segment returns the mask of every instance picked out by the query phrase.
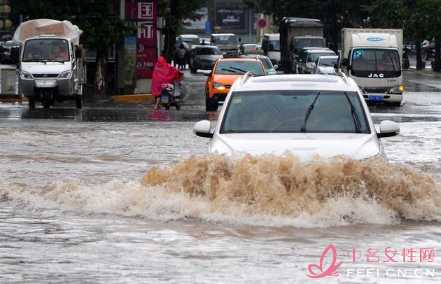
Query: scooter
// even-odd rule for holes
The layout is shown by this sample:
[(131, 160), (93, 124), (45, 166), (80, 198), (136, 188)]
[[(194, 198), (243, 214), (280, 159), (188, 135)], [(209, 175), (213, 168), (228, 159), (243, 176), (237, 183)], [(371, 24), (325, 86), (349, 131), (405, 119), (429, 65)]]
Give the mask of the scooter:
[(179, 83), (177, 81), (175, 84), (165, 84), (161, 85), (162, 89), (160, 97), (160, 102), (161, 106), (165, 107), (166, 110), (169, 110), (171, 106), (177, 107), (176, 108), (176, 110), (180, 110), (180, 105), (182, 100), (180, 91), (178, 92), (175, 85)]

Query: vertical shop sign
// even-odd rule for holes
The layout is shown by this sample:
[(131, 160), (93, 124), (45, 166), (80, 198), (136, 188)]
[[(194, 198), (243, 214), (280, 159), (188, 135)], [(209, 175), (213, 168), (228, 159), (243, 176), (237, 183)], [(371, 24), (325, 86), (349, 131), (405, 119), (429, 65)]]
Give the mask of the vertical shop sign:
[(157, 24), (157, 0), (126, 0), (126, 18), (136, 23), (137, 31), (137, 42), (136, 65), (136, 75), (137, 79), (151, 78), (154, 65), (157, 59), (157, 40), (156, 36)]

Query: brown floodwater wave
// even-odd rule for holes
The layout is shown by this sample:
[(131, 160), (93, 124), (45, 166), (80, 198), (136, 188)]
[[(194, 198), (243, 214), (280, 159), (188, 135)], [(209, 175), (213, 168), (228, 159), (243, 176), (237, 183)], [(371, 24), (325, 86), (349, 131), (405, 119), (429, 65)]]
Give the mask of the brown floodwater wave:
[(161, 221), (178, 220), (212, 222), (239, 225), (310, 227), (325, 227), (358, 224), (397, 224), (408, 220), (441, 222), (441, 187), (430, 175), (406, 166), (388, 163), (380, 159), (357, 161), (341, 158), (327, 160), (315, 159), (309, 162), (303, 162), (293, 156), (266, 156), (256, 157), (246, 156), (239, 159), (229, 159), (223, 156), (207, 156), (193, 157), (169, 166), (150, 168), (141, 180), (114, 180), (104, 183), (91, 183), (87, 181), (57, 181), (47, 185), (33, 186), (26, 184), (5, 184), (0, 181), (0, 202), (14, 203), (18, 206), (34, 209), (49, 208), (95, 214), (107, 214), (146, 218)]
[(212, 156), (194, 157), (180, 162), (175, 165), (161, 168), (151, 168), (145, 175), (143, 181), (145, 186), (177, 193), (184, 193), (191, 199), (204, 200), (208, 202), (211, 212), (226, 214), (237, 214), (239, 208), (240, 216), (277, 216), (286, 218), (303, 219), (302, 225), (308, 226), (307, 220), (322, 226), (352, 223), (387, 223), (404, 220), (435, 221), (441, 220), (441, 186), (429, 175), (403, 165), (390, 164), (382, 159), (373, 159), (362, 161), (357, 161), (339, 157), (328, 160), (318, 159), (308, 162), (302, 162), (294, 156), (288, 155), (280, 157), (274, 156), (264, 156), (258, 157), (246, 156), (240, 159), (229, 159), (223, 156)]

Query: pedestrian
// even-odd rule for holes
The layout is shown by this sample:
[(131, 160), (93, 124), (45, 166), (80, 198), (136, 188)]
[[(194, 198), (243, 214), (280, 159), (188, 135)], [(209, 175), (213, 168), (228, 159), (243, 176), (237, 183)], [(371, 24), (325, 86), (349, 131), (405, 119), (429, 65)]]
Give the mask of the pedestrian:
[(179, 47), (177, 50), (177, 55), (179, 67), (180, 70), (185, 70), (185, 68), (187, 57), (187, 51), (183, 43), (182, 42), (179, 46)]
[(152, 78), (152, 82), (151, 89), (152, 94), (155, 99), (155, 110), (159, 109), (160, 96), (162, 91), (162, 84), (173, 84), (174, 81), (180, 79), (182, 75), (181, 72), (168, 63), (164, 56), (160, 56), (157, 62), (154, 67)]

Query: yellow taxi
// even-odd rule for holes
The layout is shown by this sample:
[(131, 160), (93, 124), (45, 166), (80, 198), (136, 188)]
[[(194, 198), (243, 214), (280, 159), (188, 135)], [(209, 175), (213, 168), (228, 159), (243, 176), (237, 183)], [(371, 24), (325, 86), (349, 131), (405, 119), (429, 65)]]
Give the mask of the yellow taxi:
[(209, 112), (217, 111), (219, 103), (223, 103), (227, 94), (228, 94), (230, 88), (234, 81), (246, 73), (249, 72), (256, 76), (261, 76), (265, 75), (265, 70), (261, 60), (254, 58), (222, 58), (217, 61), (208, 77), (206, 88), (206, 111)]

